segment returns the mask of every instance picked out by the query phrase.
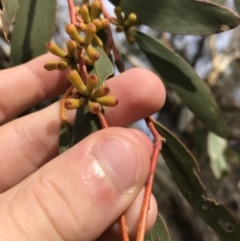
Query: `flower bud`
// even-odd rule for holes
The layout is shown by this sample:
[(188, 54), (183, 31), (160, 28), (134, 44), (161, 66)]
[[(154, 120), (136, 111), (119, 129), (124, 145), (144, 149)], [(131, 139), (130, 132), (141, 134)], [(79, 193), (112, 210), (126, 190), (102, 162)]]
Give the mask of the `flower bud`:
[(135, 39), (133, 35), (128, 31), (124, 31), (126, 38), (129, 44), (134, 44), (135, 43)]
[(86, 28), (86, 24), (82, 23), (77, 23), (76, 26), (77, 30), (81, 32), (84, 32)]
[(103, 18), (102, 20), (101, 18), (102, 26), (102, 27), (100, 28), (105, 29), (110, 26), (110, 23), (108, 19), (107, 18)]
[(51, 71), (56, 69), (56, 66), (57, 62), (49, 62), (45, 64), (44, 67), (46, 70)]
[(89, 111), (93, 114), (98, 114), (101, 110), (102, 108), (100, 104), (96, 102), (93, 102), (89, 100), (87, 104)]
[(117, 100), (115, 96), (103, 96), (105, 97), (98, 98), (96, 101), (100, 104), (104, 106), (106, 106), (113, 107), (117, 105), (119, 101)]
[(76, 28), (73, 24), (68, 24), (67, 26), (66, 24), (65, 30), (66, 32), (70, 37), (71, 38), (76, 41), (80, 43), (81, 45), (83, 42), (83, 37), (79, 35), (79, 34)]
[(63, 61), (59, 61), (56, 65), (57, 70), (62, 71), (67, 69), (68, 65), (68, 63), (67, 62), (62, 60)]
[(92, 93), (90, 97), (92, 98), (90, 99), (95, 99), (108, 95), (110, 92), (110, 90), (108, 86), (103, 85), (101, 86)]
[(96, 27), (96, 32), (100, 29), (102, 28), (102, 22), (98, 17), (96, 20), (95, 18), (92, 22)]
[(85, 36), (84, 41), (83, 43), (87, 45), (89, 45), (91, 42), (93, 38), (96, 33), (96, 26), (92, 23), (88, 23), (86, 26), (85, 32)]
[(120, 6), (116, 6), (118, 7), (115, 7), (114, 11), (116, 15), (118, 23), (122, 23), (123, 18), (122, 17), (122, 10)]
[(69, 70), (66, 75), (66, 76), (68, 79), (77, 90), (82, 94), (84, 94), (86, 89), (86, 87), (82, 80), (82, 79), (76, 70)]
[(99, 16), (101, 12), (101, 4), (99, 0), (94, 0), (91, 5), (90, 17), (92, 21), (93, 20), (99, 17)]
[(89, 12), (88, 8), (84, 3), (79, 9), (78, 13), (80, 14), (85, 24), (87, 24), (91, 22), (89, 14)]
[(75, 41), (71, 40), (70, 40), (68, 41), (67, 41), (66, 45), (68, 52), (67, 56), (68, 55), (70, 57), (74, 57), (75, 52), (77, 48), (77, 43)]
[(130, 27), (136, 24), (137, 19), (137, 15), (134, 13), (130, 13), (132, 14), (129, 14), (126, 20), (125, 22), (124, 20), (123, 26), (126, 28)]
[(95, 44), (101, 48), (103, 48), (103, 43), (101, 39), (96, 35), (93, 37), (93, 40), (94, 44)]
[(95, 62), (96, 61), (99, 59), (100, 55), (96, 49), (95, 51), (95, 48), (90, 45), (88, 45), (85, 49), (88, 56), (90, 60)]
[(64, 101), (64, 105), (66, 109), (70, 110), (78, 108), (84, 105), (86, 102), (85, 98), (76, 99), (74, 98), (68, 98)]
[(98, 82), (98, 78), (97, 75), (91, 74), (89, 74), (86, 82), (86, 87), (85, 94), (86, 96), (90, 96), (93, 90), (96, 86)]
[(47, 50), (53, 54), (59, 57), (64, 58), (66, 55), (67, 54), (54, 43), (52, 42), (50, 42), (46, 44)]
[(95, 62), (95, 61), (90, 60), (88, 56), (85, 56), (84, 59), (86, 65), (89, 66), (94, 66)]

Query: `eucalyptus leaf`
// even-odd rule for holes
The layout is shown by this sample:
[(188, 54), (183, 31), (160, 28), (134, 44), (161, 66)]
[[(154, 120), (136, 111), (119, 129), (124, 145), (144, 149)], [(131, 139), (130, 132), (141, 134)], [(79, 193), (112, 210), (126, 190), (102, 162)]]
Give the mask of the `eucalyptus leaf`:
[(16, 19), (16, 23), (12, 34), (11, 45), (11, 52), (10, 59), (13, 65), (18, 65), (22, 63), (26, 62), (46, 52), (46, 47), (45, 45), (51, 38), (54, 30), (56, 17), (56, 0), (43, 0), (39, 1), (35, 0), (19, 0), (20, 5), (20, 9), (17, 13)]
[(207, 35), (215, 33), (219, 33), (236, 27), (240, 24), (240, 19), (233, 11), (220, 5), (208, 2), (188, 0), (168, 0), (164, 1), (156, 0), (121, 0), (121, 5), (123, 10), (127, 15), (133, 12), (137, 14), (138, 20), (143, 24), (147, 25), (152, 28), (162, 31), (176, 34), (199, 35)]
[(158, 214), (157, 219), (153, 227), (146, 235), (144, 240), (147, 241), (158, 241), (156, 240), (165, 241), (171, 241), (169, 233), (165, 223), (163, 219), (159, 213)]
[(186, 105), (196, 116), (200, 120), (213, 132), (223, 137), (227, 137), (229, 135), (227, 127), (225, 122), (222, 117), (219, 107), (214, 99), (212, 94), (207, 86), (204, 82), (196, 73), (182, 58), (172, 51), (167, 48), (159, 42), (143, 33), (137, 31), (135, 34), (137, 42), (140, 48), (146, 55), (149, 60), (155, 68), (158, 73), (162, 78), (165, 84), (175, 91)]
[(19, 1), (17, 0), (1, 0), (1, 3), (3, 8), (3, 12), (1, 17), (2, 21), (2, 25), (3, 27), (4, 33), (6, 40), (8, 40), (8, 36), (9, 28), (15, 23), (15, 19), (17, 12), (19, 8)]
[(70, 148), (71, 141), (73, 132), (73, 127), (67, 122), (63, 122), (61, 125), (60, 131), (59, 144), (59, 154), (63, 153), (64, 152), (68, 149)]
[(207, 147), (208, 153), (210, 160), (210, 165), (215, 177), (218, 179), (222, 178), (224, 175), (230, 172), (230, 168), (226, 160), (224, 153), (227, 147), (227, 141), (224, 139), (210, 132), (208, 135), (207, 143)]
[(238, 13), (240, 13), (240, 0), (234, 0), (235, 7)]
[(164, 144), (161, 152), (165, 161), (171, 172), (182, 194), (200, 216), (204, 219), (207, 224), (226, 240), (231, 241), (239, 241), (240, 233), (240, 223), (228, 210), (222, 203), (216, 202), (216, 200), (207, 197), (206, 189), (203, 184), (199, 176), (199, 168), (195, 159), (189, 151), (179, 139), (173, 134), (159, 123), (152, 120), (155, 126), (158, 131), (166, 140), (166, 144)]
[(225, 0), (213, 0), (211, 1), (217, 4), (224, 5), (225, 4)]
[(95, 62), (94, 67), (92, 71), (92, 73), (97, 75), (99, 79), (98, 86), (102, 85), (107, 78), (112, 75), (114, 70), (111, 62), (106, 54), (103, 50), (103, 49), (99, 47), (95, 47), (95, 49), (99, 52), (100, 56), (100, 58)]
[(93, 133), (96, 131), (101, 129), (101, 125), (99, 121), (98, 116), (95, 114), (90, 113), (87, 106), (85, 105), (77, 109), (76, 117), (73, 129), (73, 134), (72, 138), (71, 145), (72, 146), (79, 142), (86, 137), (92, 133)]

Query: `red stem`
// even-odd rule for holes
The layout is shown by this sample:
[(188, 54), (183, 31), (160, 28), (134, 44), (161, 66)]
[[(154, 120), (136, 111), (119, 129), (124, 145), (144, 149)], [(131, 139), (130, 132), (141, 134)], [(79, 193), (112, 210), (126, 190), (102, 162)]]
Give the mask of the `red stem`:
[(106, 128), (108, 128), (109, 127), (107, 122), (102, 112), (99, 112), (98, 115), (99, 120), (101, 125), (103, 129)]
[(152, 152), (150, 168), (149, 174), (145, 187), (145, 191), (143, 203), (140, 216), (140, 220), (138, 228), (137, 237), (136, 241), (143, 241), (144, 239), (146, 226), (147, 216), (148, 212), (150, 208), (150, 199), (153, 185), (154, 177), (155, 172), (158, 159), (159, 153), (162, 148), (162, 144), (165, 140), (157, 131), (150, 119), (150, 117), (148, 117), (144, 119), (146, 123), (152, 133), (154, 137), (154, 141), (153, 152)]
[(68, 4), (70, 17), (71, 23), (75, 25), (76, 23), (76, 12), (74, 2), (73, 0), (68, 0)]
[(129, 241), (128, 228), (127, 229), (126, 215), (124, 214), (122, 214), (119, 219), (120, 226), (121, 230), (122, 238), (123, 241)]
[[(110, 26), (107, 29), (107, 36), (108, 44), (111, 48), (113, 51), (113, 53), (115, 61), (121, 61), (121, 59), (114, 42), (111, 29)], [(100, 0), (102, 9), (102, 12), (105, 18), (110, 19), (108, 20), (112, 19), (107, 12), (102, 0)]]

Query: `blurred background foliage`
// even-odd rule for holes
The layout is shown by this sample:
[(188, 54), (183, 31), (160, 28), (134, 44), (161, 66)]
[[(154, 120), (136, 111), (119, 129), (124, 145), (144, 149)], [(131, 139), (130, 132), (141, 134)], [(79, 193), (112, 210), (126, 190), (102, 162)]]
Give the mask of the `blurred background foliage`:
[[(240, 32), (239, 27), (226, 32), (208, 36), (176, 35), (152, 29), (146, 26), (141, 26), (137, 29), (157, 39), (164, 45), (178, 54), (188, 63), (205, 82), (212, 92), (221, 110), (228, 127), (235, 138), (223, 139), (210, 132), (183, 103), (177, 94), (166, 86), (167, 92), (167, 97), (165, 105), (162, 110), (155, 114), (156, 119), (175, 134), (187, 147), (194, 155), (201, 169), (200, 176), (207, 189), (208, 196), (224, 203), (239, 220), (240, 218), (240, 180), (239, 176), (240, 170), (240, 98)], [(162, 157), (160, 157), (155, 180), (154, 189), (160, 212), (167, 224), (172, 241), (207, 241), (211, 240), (218, 241), (223, 240), (213, 231), (206, 224), (195, 212), (182, 196), (171, 174)], [(123, 34), (118, 34), (114, 36), (116, 47), (121, 54), (126, 69), (137, 67), (144, 67), (156, 72), (147, 58), (139, 48), (137, 44), (129, 45), (126, 41)], [(60, 46), (64, 47), (67, 37), (64, 31), (64, 26), (69, 22), (67, 0), (57, 0), (57, 18), (53, 28), (49, 27), (48, 33)], [(0, 45), (0, 68), (4, 69), (16, 64), (12, 59), (11, 48), (10, 44), (6, 41), (1, 26)], [(214, 2), (225, 5), (240, 14), (240, 0), (215, 0)], [(26, 111), (23, 115), (43, 108), (57, 99), (43, 102)], [(148, 132), (143, 122), (134, 123), (134, 127)], [(19, 33), (10, 32), (9, 38), (14, 44), (14, 34), (19, 39)], [(109, 13), (113, 15), (113, 7), (109, 2), (105, 1), (108, 7)], [(12, 45), (15, 52), (21, 49), (21, 46)], [(80, 4), (82, 0), (77, 0), (76, 5)], [(49, 1), (40, 0), (47, 5)], [(29, 1), (20, 0), (23, 4)], [(45, 45), (43, 52), (46, 52)]]

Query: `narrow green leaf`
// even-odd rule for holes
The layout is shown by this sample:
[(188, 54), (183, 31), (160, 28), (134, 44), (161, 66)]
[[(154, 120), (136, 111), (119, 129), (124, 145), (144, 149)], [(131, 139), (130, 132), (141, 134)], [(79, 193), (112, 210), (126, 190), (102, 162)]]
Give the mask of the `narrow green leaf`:
[(240, 0), (234, 0), (235, 7), (238, 13), (240, 13)]
[(8, 34), (10, 26), (14, 24), (16, 15), (19, 8), (19, 4), (18, 0), (2, 0), (1, 3), (3, 8), (3, 12), (1, 17), (2, 19), (2, 24), (4, 32), (4, 34), (7, 41), (8, 39)]
[(166, 140), (166, 144), (164, 144), (161, 152), (163, 156), (165, 161), (169, 168), (181, 192), (186, 199), (192, 206), (198, 214), (200, 216), (204, 219), (207, 224), (226, 240), (231, 241), (239, 241), (240, 233), (240, 224), (222, 203), (219, 203), (214, 200), (207, 197), (206, 189), (203, 184), (198, 174), (199, 172), (199, 168), (196, 161), (192, 155), (189, 151), (178, 138), (160, 124), (154, 121), (153, 122), (158, 131)]
[(89, 112), (87, 106), (85, 105), (77, 109), (76, 117), (73, 129), (73, 133), (71, 145), (72, 146), (79, 142), (86, 137), (92, 133), (93, 133), (96, 131), (101, 129), (101, 125), (99, 121), (98, 116)]
[(45, 44), (51, 39), (55, 25), (56, 11), (56, 0), (43, 0), (39, 1), (35, 0), (19, 0), (20, 8), (17, 14), (16, 19), (16, 23), (12, 34), (11, 45), (11, 52), (10, 59), (13, 65), (17, 65), (28, 61), (46, 52)]
[(59, 140), (59, 154), (63, 153), (65, 151), (70, 148), (71, 143), (73, 128), (68, 122), (63, 122), (61, 126)]
[(99, 79), (98, 86), (102, 85), (105, 80), (110, 76), (112, 75), (114, 70), (111, 62), (106, 54), (103, 50), (103, 49), (99, 47), (95, 47), (96, 49), (100, 54), (100, 58), (95, 63), (92, 73), (97, 75)]
[(158, 214), (157, 219), (153, 227), (146, 235), (144, 240), (147, 241), (158, 241), (156, 240), (165, 241), (171, 241), (167, 227), (164, 220), (163, 219), (159, 213)]
[(225, 0), (213, 0), (211, 1), (217, 4), (224, 5), (225, 4)]
[(213, 132), (223, 137), (228, 137), (228, 130), (224, 120), (223, 119), (219, 108), (206, 84), (204, 82), (188, 64), (179, 56), (172, 51), (168, 49), (158, 41), (140, 32), (136, 32), (136, 39), (138, 44), (140, 48), (145, 54), (156, 70), (162, 78), (165, 84), (175, 91), (191, 111)]
[(207, 35), (222, 32), (237, 27), (240, 23), (239, 17), (231, 10), (224, 7), (223, 6), (208, 2), (188, 0), (169, 0), (165, 1), (153, 0), (145, 1), (147, 0), (121, 0), (121, 5), (125, 13), (128, 14), (132, 12), (136, 13), (140, 22), (151, 27), (161, 31), (174, 33), (175, 34), (202, 35)]
[(225, 139), (221, 138), (210, 132), (208, 135), (207, 143), (207, 147), (208, 153), (210, 160), (210, 165), (215, 177), (218, 179), (222, 178), (224, 175), (230, 172), (230, 168), (226, 160), (224, 153), (227, 147), (227, 142)]

